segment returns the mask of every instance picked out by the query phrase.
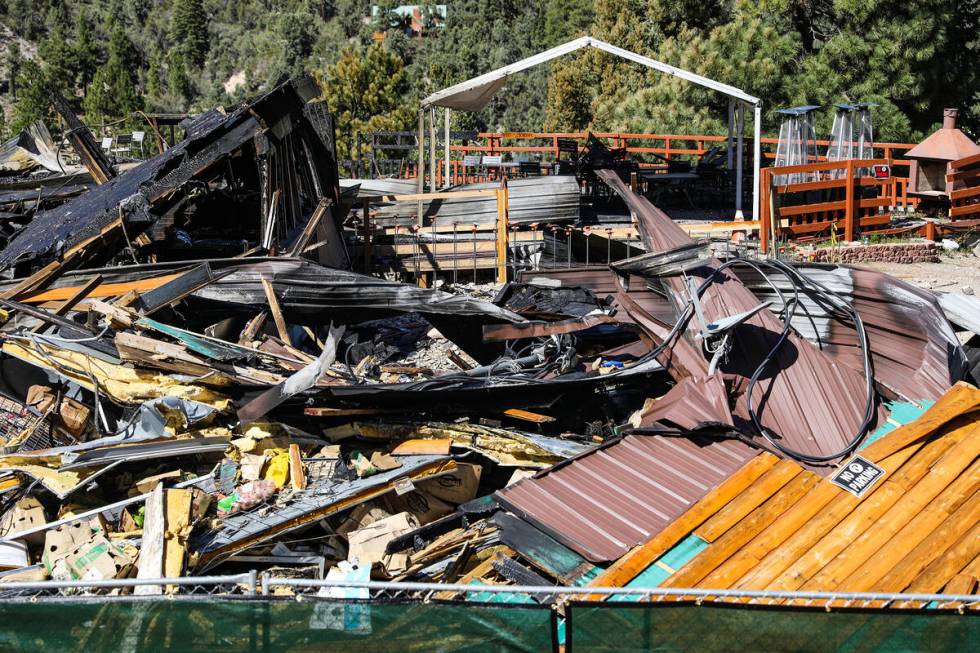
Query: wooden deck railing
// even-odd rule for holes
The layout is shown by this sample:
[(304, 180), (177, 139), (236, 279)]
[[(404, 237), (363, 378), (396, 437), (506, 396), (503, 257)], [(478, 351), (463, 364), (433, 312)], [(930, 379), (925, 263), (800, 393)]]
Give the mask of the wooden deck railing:
[[(859, 231), (870, 231), (887, 226), (891, 219), (890, 210), (894, 207), (904, 208), (916, 205), (917, 201), (908, 196), (908, 178), (894, 175), (880, 180), (862, 173), (877, 165), (887, 165), (893, 172), (895, 165), (906, 163), (886, 158), (827, 162), (790, 166), (763, 168), (760, 182), (760, 231), (762, 252), (767, 251), (772, 239), (786, 236), (791, 238), (812, 237), (830, 233), (832, 227), (838, 230), (843, 240), (853, 241)], [(780, 184), (780, 177), (796, 173), (808, 173), (814, 180), (799, 183)]]
[(950, 217), (953, 222), (980, 219), (980, 155), (973, 155), (950, 163), (950, 169), (946, 176), (946, 180), (950, 186)]

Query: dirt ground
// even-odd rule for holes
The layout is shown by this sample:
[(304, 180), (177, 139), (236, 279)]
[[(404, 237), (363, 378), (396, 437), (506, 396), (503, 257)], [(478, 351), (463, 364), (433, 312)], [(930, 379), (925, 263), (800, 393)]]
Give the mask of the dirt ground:
[(859, 266), (881, 271), (923, 288), (943, 292), (957, 292), (980, 295), (980, 259), (969, 250), (943, 255), (939, 263), (924, 263), (902, 264), (887, 262), (864, 263)]

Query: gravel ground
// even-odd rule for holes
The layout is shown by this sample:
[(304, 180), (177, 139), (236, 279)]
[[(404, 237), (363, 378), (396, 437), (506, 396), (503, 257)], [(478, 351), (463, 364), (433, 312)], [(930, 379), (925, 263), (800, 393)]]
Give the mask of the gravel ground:
[(859, 266), (880, 271), (891, 275), (920, 287), (941, 292), (957, 292), (980, 295), (980, 259), (968, 250), (966, 252), (943, 255), (940, 263), (922, 263), (902, 264), (886, 262), (863, 263)]

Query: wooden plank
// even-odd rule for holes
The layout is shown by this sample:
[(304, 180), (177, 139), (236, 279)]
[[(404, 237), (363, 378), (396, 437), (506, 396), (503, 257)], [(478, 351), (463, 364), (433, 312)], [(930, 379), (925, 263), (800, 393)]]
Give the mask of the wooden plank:
[(436, 192), (394, 195), (361, 196), (357, 199), (363, 200), (367, 200), (374, 204), (398, 202), (410, 202), (453, 199), (467, 199), (491, 196), (496, 194), (496, 189), (484, 189), (482, 190), (475, 190), (444, 192)]
[[(189, 534), (191, 525), (191, 508), (193, 496), (192, 491), (185, 489), (166, 489), (164, 495), (165, 511), (166, 517), (164, 539), (164, 576), (168, 578), (176, 578), (183, 575), (186, 555), (186, 539)], [(175, 593), (179, 587), (175, 585), (167, 585), (167, 594)]]
[[(590, 581), (589, 586), (602, 587), (622, 587), (638, 575), (663, 554), (742, 492), (777, 463), (778, 459), (772, 454), (762, 453), (751, 460), (717, 487), (708, 492), (705, 496), (651, 539), (633, 549), (614, 562), (603, 572)], [(590, 600), (603, 600), (604, 596), (592, 596)]]
[(716, 513), (693, 533), (709, 543), (716, 540), (780, 490), (804, 470), (792, 460), (782, 460), (733, 500)]
[(769, 553), (777, 548), (824, 508), (832, 498), (839, 495), (839, 488), (829, 483), (818, 483), (806, 496), (788, 509), (709, 575), (705, 582), (710, 581), (712, 588), (728, 588), (734, 585), (763, 559)]
[(954, 595), (971, 595), (977, 593), (978, 583), (978, 579), (970, 573), (961, 573), (953, 577), (946, 586), (942, 593)]
[(51, 262), (13, 288), (0, 294), (1, 299), (13, 299), (29, 291), (34, 291), (52, 282), (62, 274), (70, 269), (73, 265), (82, 261), (87, 253), (90, 246), (104, 238), (111, 236), (122, 227), (122, 218), (117, 218), (101, 230), (99, 234), (84, 240), (66, 251), (60, 260)]
[[(132, 292), (142, 293), (158, 287), (178, 277), (178, 273), (130, 282), (100, 284), (89, 293), (88, 297), (102, 299), (122, 296)], [(53, 301), (65, 301), (81, 290), (84, 286), (69, 286), (25, 294), (20, 302), (31, 304), (40, 304)]]
[(872, 443), (862, 450), (861, 455), (873, 462), (878, 462), (917, 441), (927, 438), (955, 418), (980, 409), (980, 390), (968, 383), (959, 381), (932, 406), (916, 420), (893, 431)]
[(524, 421), (536, 424), (552, 423), (557, 420), (553, 417), (520, 409), (508, 409), (502, 412), (505, 416)]
[(293, 490), (302, 490), (306, 488), (306, 478), (300, 450), (298, 445), (294, 443), (289, 445), (288, 456), (289, 454), (289, 470), (291, 486)]
[[(766, 588), (777, 590), (795, 590), (804, 586), (879, 519), (906, 494), (907, 490), (926, 477), (922, 491), (931, 497), (935, 485), (948, 483), (947, 470), (955, 470), (955, 475), (963, 470), (980, 451), (980, 438), (964, 439), (965, 432), (954, 432), (944, 437), (929, 443), (898, 471), (888, 477), (868, 496), (862, 497), (852, 512), (835, 525), (785, 572)], [(943, 473), (938, 480), (931, 478), (930, 469), (934, 464), (943, 466)]]
[(909, 586), (907, 591), (911, 593), (931, 593), (938, 592), (944, 586), (977, 556), (980, 543), (980, 522), (976, 522), (971, 529), (925, 569)]
[(808, 582), (802, 586), (804, 590), (827, 591), (839, 588), (857, 592), (869, 587), (921, 539), (941, 523), (948, 514), (974, 493), (980, 481), (980, 463), (974, 464), (972, 470), (962, 474), (962, 461), (949, 459), (956, 452), (952, 452), (932, 468), (916, 486), (906, 493), (883, 515)]
[(321, 198), (319, 202), (303, 230), (289, 249), (288, 256), (299, 256), (310, 242), (320, 223), (330, 207), (331, 201), (327, 198)]
[(282, 313), (271, 282), (266, 279), (262, 279), (262, 283), (270, 310), (273, 316), (275, 324), (281, 340), (289, 346), (293, 346), (288, 332), (288, 328)]
[[(163, 577), (164, 565), (164, 544), (165, 522), (164, 489), (162, 483), (158, 483), (146, 500), (145, 507), (142, 541), (139, 553), (137, 579), (155, 579)], [(157, 595), (163, 593), (163, 586), (157, 586), (147, 585), (135, 587), (133, 591), (135, 595)]]
[[(62, 302), (53, 310), (52, 314), (59, 317), (64, 316), (92, 291), (96, 287), (102, 282), (103, 277), (98, 274), (93, 277), (69, 298)], [(37, 332), (43, 329), (47, 325), (39, 325), (31, 331)]]
[[(826, 507), (817, 513), (777, 546), (773, 546), (750, 571), (734, 583), (734, 587), (742, 589), (764, 589), (811, 548), (815, 542), (847, 516), (859, 502), (857, 498), (825, 479), (815, 492), (826, 493), (830, 495), (824, 502)], [(877, 463), (889, 473), (897, 470), (919, 450), (913, 445)], [(881, 488), (872, 488), (872, 495)]]
[(902, 552), (906, 554), (870, 587), (873, 591), (894, 592), (901, 592), (913, 582), (915, 578), (950, 546), (957, 541), (975, 524), (980, 520), (980, 493), (975, 493), (970, 499), (962, 504), (946, 518), (943, 522), (924, 537), (916, 546)]
[(496, 277), (498, 283), (506, 283), (508, 275), (507, 271), (508, 239), (509, 230), (508, 213), (508, 192), (505, 179), (503, 179), (501, 188), (497, 191), (496, 202), (497, 213), (496, 246), (497, 273)]
[[(717, 587), (705, 578), (726, 560), (798, 501), (820, 482), (821, 478), (808, 470), (796, 475), (763, 503), (732, 527), (727, 529), (707, 548), (662, 583), (662, 587)], [(759, 483), (765, 481), (764, 476), (743, 495), (753, 490)]]

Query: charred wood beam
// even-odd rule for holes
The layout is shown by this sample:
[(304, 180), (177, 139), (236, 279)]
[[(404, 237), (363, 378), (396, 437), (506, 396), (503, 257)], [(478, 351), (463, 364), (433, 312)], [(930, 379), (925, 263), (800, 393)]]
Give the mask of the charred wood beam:
[(46, 91), (49, 98), (57, 112), (62, 116), (69, 128), (67, 135), (73, 147), (78, 154), (82, 163), (89, 172), (96, 183), (101, 185), (106, 183), (117, 175), (102, 149), (97, 145), (91, 132), (79, 119), (63, 96), (52, 85), (46, 85)]

